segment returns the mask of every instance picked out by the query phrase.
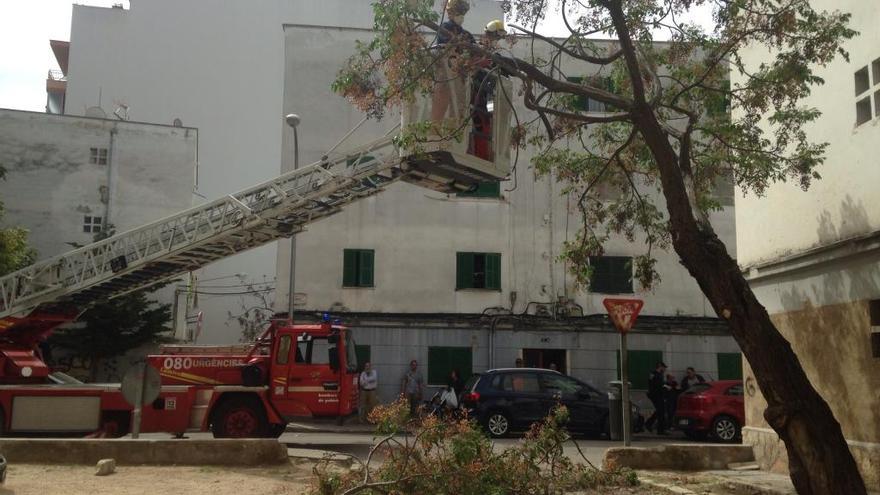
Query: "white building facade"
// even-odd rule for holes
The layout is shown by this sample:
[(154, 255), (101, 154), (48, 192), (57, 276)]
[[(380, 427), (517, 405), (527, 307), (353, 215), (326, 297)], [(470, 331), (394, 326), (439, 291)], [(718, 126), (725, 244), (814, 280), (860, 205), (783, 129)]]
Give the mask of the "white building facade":
[[(427, 363), (431, 381), (453, 366), (469, 366), (471, 371), (511, 364), (517, 355), (538, 366), (553, 363), (598, 386), (616, 377), (615, 337), (603, 315), (602, 292), (578, 292), (564, 264), (558, 261), (562, 245), (578, 228), (558, 184), (534, 177), (526, 156), (520, 156), (515, 175), (492, 197), (451, 197), (402, 183), (318, 223), (297, 236), (296, 295), (301, 314), (331, 310), (356, 327), (363, 357), (368, 355), (383, 375), (382, 394), (386, 399), (396, 394), (397, 379), (411, 358)], [(335, 74), (354, 49), (354, 40), (368, 38), (373, 21), (370, 0), (330, 0), (317, 4), (306, 0), (219, 1), (187, 2), (132, 0), (130, 10), (74, 6), (64, 111), (79, 114), (97, 101), (125, 105), (132, 119), (169, 122), (176, 118), (201, 130), (199, 194), (213, 199), (293, 167), (293, 135), (282, 119), (288, 113), (299, 113), (298, 141), (301, 165), (317, 160), (362, 119), (362, 114), (329, 90)], [(721, 361), (738, 360), (738, 349), (674, 254), (658, 253), (663, 283), (652, 293), (633, 286), (628, 294), (646, 299), (643, 324), (630, 341), (641, 367), (663, 358), (676, 372), (689, 365), (712, 377), (718, 377)], [(209, 266), (200, 274), (203, 281), (243, 274), (252, 282), (276, 282), (277, 309), (286, 310), (290, 243), (283, 241)], [(228, 316), (244, 305), (240, 294), (224, 296), (221, 282), (216, 292), (202, 291), (198, 298), (205, 322), (200, 344), (237, 341), (239, 328)], [(488, 263), (497, 268), (488, 289), (460, 284), (458, 267), (463, 256), (474, 266)], [(486, 21), (502, 17), (497, 1), (475, 0), (464, 27), (479, 33)], [(366, 123), (342, 145), (353, 146), (385, 133), (395, 122)], [(713, 218), (723, 240), (734, 243), (732, 207)], [(622, 258), (641, 253), (642, 246), (614, 240), (607, 252)], [(486, 319), (483, 315), (516, 315), (522, 318)], [(232, 281), (227, 291), (249, 292)], [(567, 311), (554, 320), (555, 308)]]
[[(880, 490), (880, 362), (880, 204), (875, 189), (880, 180), (880, 160), (876, 151), (880, 136), (880, 35), (876, 28), (880, 19), (880, 7), (876, 2), (812, 0), (813, 7), (820, 10), (838, 10), (852, 14), (850, 26), (861, 34), (844, 45), (849, 54), (849, 61), (839, 57), (830, 65), (815, 70), (826, 84), (816, 87), (803, 104), (819, 109), (823, 115), (807, 129), (811, 140), (829, 143), (826, 162), (817, 169), (823, 179), (815, 181), (806, 192), (791, 184), (775, 184), (761, 197), (736, 195), (738, 261), (745, 269), (752, 288), (798, 356), (810, 380), (831, 407), (871, 490)], [(756, 455), (764, 467), (786, 471), (787, 463), (784, 446), (762, 418), (766, 403), (755, 385), (751, 371), (746, 367), (746, 416), (745, 441), (756, 446)], [(755, 65), (765, 60), (767, 51), (757, 48), (743, 52), (745, 62)]]

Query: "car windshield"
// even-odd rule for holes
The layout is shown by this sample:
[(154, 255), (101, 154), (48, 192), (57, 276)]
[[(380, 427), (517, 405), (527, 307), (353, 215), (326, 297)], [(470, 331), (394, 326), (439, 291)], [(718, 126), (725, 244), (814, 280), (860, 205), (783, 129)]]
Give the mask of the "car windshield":
[(544, 388), (552, 392), (558, 391), (564, 394), (575, 394), (581, 391), (583, 387), (580, 383), (575, 380), (565, 376), (552, 374), (542, 374), (542, 380)]
[(481, 375), (477, 374), (473, 374), (468, 380), (465, 384), (463, 388), (464, 391), (471, 391), (474, 387), (478, 380), (480, 379)]
[(56, 371), (49, 375), (49, 380), (57, 384), (82, 384), (83, 382), (65, 373)]
[(356, 344), (349, 330), (344, 331), (345, 338), (346, 360), (346, 368), (349, 373), (353, 373), (357, 371), (359, 365), (356, 350)]

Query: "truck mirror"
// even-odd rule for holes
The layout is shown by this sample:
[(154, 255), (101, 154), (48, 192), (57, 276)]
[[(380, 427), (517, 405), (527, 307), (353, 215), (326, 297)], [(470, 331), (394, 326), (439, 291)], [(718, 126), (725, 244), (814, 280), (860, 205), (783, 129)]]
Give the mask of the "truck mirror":
[(334, 371), (338, 371), (340, 367), (340, 362), (339, 357), (338, 348), (334, 346), (329, 348), (329, 364), (330, 368)]

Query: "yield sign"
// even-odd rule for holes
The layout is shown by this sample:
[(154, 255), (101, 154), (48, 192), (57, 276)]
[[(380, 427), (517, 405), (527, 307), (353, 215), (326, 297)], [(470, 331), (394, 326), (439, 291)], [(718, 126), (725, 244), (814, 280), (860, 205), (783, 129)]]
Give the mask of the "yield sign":
[(623, 299), (607, 298), (602, 301), (613, 323), (620, 333), (624, 334), (628, 332), (634, 324), (639, 313), (644, 303), (641, 299)]

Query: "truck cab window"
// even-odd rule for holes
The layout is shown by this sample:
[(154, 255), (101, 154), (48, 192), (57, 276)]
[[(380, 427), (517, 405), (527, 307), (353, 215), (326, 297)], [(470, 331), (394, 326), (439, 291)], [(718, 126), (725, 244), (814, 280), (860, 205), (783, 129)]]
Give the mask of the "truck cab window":
[(291, 335), (284, 335), (280, 338), (279, 343), (278, 352), (276, 358), (276, 364), (281, 365), (286, 365), (289, 361), (289, 356), (291, 344)]
[(313, 338), (311, 341), (311, 346), (308, 363), (313, 365), (324, 364), (330, 364), (329, 354), (331, 350), (335, 351), (336, 347), (330, 345), (327, 338)]

